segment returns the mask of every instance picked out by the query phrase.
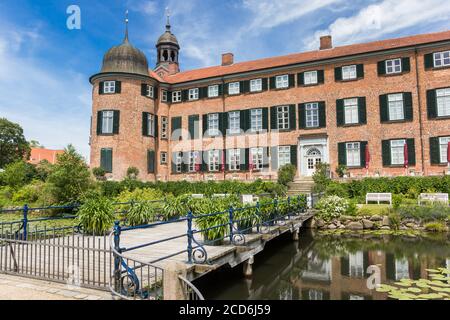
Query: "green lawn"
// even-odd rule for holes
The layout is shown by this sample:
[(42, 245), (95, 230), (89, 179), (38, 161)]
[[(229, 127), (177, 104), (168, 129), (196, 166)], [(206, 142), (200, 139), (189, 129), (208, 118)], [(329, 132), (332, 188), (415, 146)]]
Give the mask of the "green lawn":
[(376, 215), (380, 215), (380, 216), (389, 214), (388, 213), (391, 208), (391, 206), (387, 204), (383, 204), (377, 205), (379, 204), (367, 204), (369, 205), (363, 204), (358, 210), (358, 215), (371, 216)]

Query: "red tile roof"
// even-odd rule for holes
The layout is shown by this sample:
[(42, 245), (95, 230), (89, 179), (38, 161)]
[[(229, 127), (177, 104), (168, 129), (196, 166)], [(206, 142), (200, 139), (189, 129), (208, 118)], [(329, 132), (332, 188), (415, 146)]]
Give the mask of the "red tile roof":
[(307, 52), (288, 55), (238, 63), (228, 66), (216, 66), (182, 72), (166, 77), (163, 81), (173, 84), (204, 79), (209, 78), (265, 69), (290, 65), (317, 61), (367, 53), (399, 48), (450, 40), (450, 31), (418, 35), (401, 38), (385, 40), (367, 43), (336, 47), (332, 49)]
[(32, 148), (30, 158), (28, 162), (34, 164), (38, 164), (40, 161), (45, 160), (49, 161), (50, 163), (55, 164), (57, 159), (57, 155), (60, 154), (64, 153), (64, 150), (53, 150), (38, 148)]

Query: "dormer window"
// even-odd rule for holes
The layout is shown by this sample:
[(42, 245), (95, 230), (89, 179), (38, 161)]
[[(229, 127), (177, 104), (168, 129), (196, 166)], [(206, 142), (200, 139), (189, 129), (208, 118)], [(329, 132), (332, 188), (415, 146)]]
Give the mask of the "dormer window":
[(114, 81), (105, 81), (104, 84), (104, 88), (103, 93), (107, 94), (111, 94), (116, 92), (116, 82)]

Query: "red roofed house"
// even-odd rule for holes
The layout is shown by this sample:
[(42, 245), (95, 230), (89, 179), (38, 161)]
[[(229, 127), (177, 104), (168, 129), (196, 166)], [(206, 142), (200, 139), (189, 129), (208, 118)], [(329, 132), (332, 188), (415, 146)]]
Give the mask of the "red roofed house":
[(443, 174), (447, 165), (447, 147), (450, 140), (450, 31), (337, 47), (333, 47), (331, 36), (320, 38), (320, 50), (252, 61), (235, 63), (233, 53), (224, 54), (220, 66), (180, 72), (179, 61), (180, 46), (168, 21), (165, 32), (157, 41), (157, 66), (151, 71), (144, 53), (130, 44), (127, 31), (123, 43), (110, 49), (104, 56), (101, 71), (90, 78), (93, 89), (93, 108), (91, 138), (91, 167), (103, 167), (112, 179), (123, 179), (129, 166), (138, 167), (142, 180), (187, 180), (191, 181), (232, 179), (253, 180), (257, 178), (276, 179), (278, 167), (291, 163), (297, 167), (299, 179), (310, 179), (318, 163), (325, 162), (330, 164), (333, 173), (339, 164), (347, 166), (351, 176), (392, 176), (408, 174), (427, 175)]
[(30, 158), (28, 162), (33, 164), (37, 164), (43, 160), (48, 160), (51, 164), (55, 164), (57, 160), (57, 155), (60, 154), (64, 153), (64, 150), (52, 150), (41, 148), (31, 148), (31, 153)]

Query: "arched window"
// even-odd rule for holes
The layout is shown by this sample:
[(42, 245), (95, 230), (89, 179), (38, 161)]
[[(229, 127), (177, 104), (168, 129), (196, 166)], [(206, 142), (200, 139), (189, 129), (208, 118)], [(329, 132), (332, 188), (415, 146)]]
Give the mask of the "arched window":
[(168, 56), (168, 52), (169, 51), (165, 50), (163, 52), (163, 60), (164, 62), (168, 61), (169, 55)]
[(306, 155), (310, 157), (315, 156), (320, 156), (322, 155), (320, 150), (314, 147), (308, 150)]
[(175, 51), (171, 51), (171, 60), (172, 62), (176, 62), (176, 59), (175, 61), (176, 56)]

